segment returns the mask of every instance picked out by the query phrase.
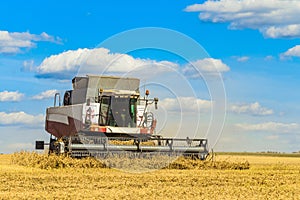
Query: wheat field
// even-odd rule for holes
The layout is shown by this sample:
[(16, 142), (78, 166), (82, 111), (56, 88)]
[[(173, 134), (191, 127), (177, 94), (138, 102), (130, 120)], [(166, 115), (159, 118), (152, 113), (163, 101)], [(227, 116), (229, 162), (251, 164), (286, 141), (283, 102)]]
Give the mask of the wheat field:
[(74, 160), (70, 158), (63, 159), (54, 165), (50, 164), (57, 158), (50, 158), (50, 162), (46, 157), (40, 158), (40, 162), (32, 161), (38, 156), (31, 153), (19, 153), (11, 155), (0, 155), (0, 199), (300, 199), (300, 157), (281, 157), (246, 155), (217, 155), (214, 159), (214, 165), (211, 160), (204, 164), (199, 161), (188, 160), (182, 159), (162, 169), (150, 170), (152, 171), (135, 173), (113, 168), (106, 163), (101, 163), (92, 159), (82, 160)]

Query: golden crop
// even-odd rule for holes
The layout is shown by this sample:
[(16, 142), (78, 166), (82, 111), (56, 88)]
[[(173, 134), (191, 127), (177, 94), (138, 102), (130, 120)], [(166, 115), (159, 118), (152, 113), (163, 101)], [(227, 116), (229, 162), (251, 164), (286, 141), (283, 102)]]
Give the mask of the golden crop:
[[(102, 161), (91, 159), (73, 159), (66, 157), (55, 157), (23, 152), (12, 155), (0, 155), (0, 199), (300, 199), (300, 157), (275, 157), (239, 155), (221, 155), (216, 157), (214, 162), (207, 161), (210, 165), (204, 162), (180, 158), (164, 169), (158, 169), (150, 171), (146, 173), (131, 173), (126, 170), (110, 167)], [(238, 170), (234, 167), (215, 167), (222, 166), (226, 163), (230, 166), (240, 165), (237, 163), (247, 163), (247, 160), (250, 164), (250, 168), (246, 170)], [(206, 168), (198, 167), (203, 165), (211, 166)], [(128, 162), (127, 157), (124, 162), (126, 167)], [(122, 163), (123, 161), (119, 159), (118, 162)], [(55, 165), (51, 164), (54, 161)]]
[(66, 168), (115, 168), (135, 172), (140, 172), (148, 170), (167, 169), (226, 169), (240, 170), (249, 169), (250, 165), (247, 161), (232, 162), (224, 161), (213, 161), (207, 158), (207, 161), (203, 161), (190, 158), (180, 157), (171, 157), (163, 155), (154, 156), (150, 157), (138, 157), (134, 158), (130, 157), (130, 154), (112, 155), (106, 158), (98, 159), (93, 158), (89, 157), (80, 159), (73, 158), (66, 156), (62, 156), (42, 154), (27, 152), (19, 152), (12, 155), (12, 164), (16, 164), (24, 166), (33, 167), (37, 167), (43, 169)]

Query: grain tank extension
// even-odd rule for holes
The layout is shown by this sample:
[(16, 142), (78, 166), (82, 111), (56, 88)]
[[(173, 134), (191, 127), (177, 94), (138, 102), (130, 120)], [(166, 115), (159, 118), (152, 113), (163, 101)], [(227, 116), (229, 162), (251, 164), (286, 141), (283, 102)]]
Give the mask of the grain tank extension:
[(44, 145), (49, 145), (49, 151), (58, 154), (69, 154), (74, 157), (95, 156), (103, 156), (110, 154), (125, 152), (134, 152), (134, 154), (177, 154), (190, 155), (196, 158), (205, 159), (208, 154), (207, 145), (207, 139), (171, 138), (165, 138), (155, 133), (157, 120), (151, 110), (158, 108), (158, 98), (149, 98), (149, 91), (145, 90), (145, 96), (140, 96), (140, 80), (135, 78), (130, 78), (107, 76), (95, 76), (89, 75), (85, 77), (76, 77), (72, 79), (72, 90), (66, 91), (61, 101), (60, 93), (55, 94), (54, 101), (54, 106), (47, 108), (45, 129), (50, 135), (50, 142), (36, 141), (36, 149), (44, 149)]

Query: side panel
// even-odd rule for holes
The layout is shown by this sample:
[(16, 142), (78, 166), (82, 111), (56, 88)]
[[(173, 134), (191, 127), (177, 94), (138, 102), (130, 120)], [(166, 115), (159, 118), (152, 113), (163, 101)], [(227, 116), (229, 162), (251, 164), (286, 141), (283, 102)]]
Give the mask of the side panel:
[(82, 105), (80, 104), (78, 105), (65, 106), (57, 107), (53, 107), (47, 108), (46, 115), (46, 123), (45, 127), (46, 131), (55, 136), (59, 138), (63, 136), (68, 136), (76, 134), (79, 130), (81, 130), (83, 126), (82, 123)]

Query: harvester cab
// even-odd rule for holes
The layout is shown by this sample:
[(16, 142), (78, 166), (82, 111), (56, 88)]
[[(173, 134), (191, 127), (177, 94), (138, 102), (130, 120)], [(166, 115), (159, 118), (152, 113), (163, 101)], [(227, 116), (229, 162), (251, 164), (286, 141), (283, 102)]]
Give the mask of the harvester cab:
[[(145, 96), (141, 97), (139, 89), (140, 85), (140, 80), (135, 78), (129, 78), (106, 76), (88, 76), (84, 77), (75, 77), (72, 81), (72, 90), (65, 91), (61, 105), (60, 93), (55, 94), (54, 101), (54, 106), (47, 108), (45, 130), (50, 133), (49, 152), (60, 154), (69, 154), (74, 157), (93, 156), (104, 156), (109, 153), (132, 152), (143, 154), (149, 153), (170, 154), (179, 154), (190, 155), (204, 160), (208, 154), (206, 139), (186, 139), (164, 138), (155, 132), (157, 120), (151, 110), (158, 107), (158, 98), (149, 98), (150, 93), (148, 89), (145, 92)], [(41, 141), (36, 141), (36, 149), (43, 149), (45, 144)]]

